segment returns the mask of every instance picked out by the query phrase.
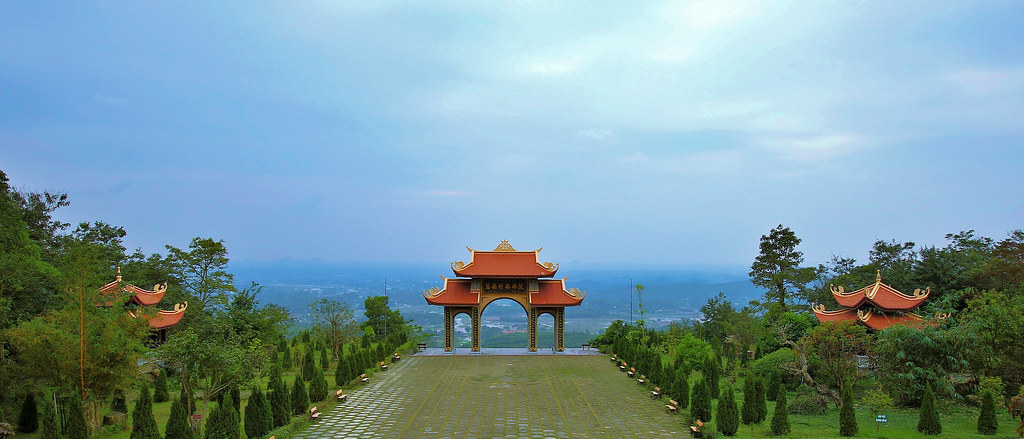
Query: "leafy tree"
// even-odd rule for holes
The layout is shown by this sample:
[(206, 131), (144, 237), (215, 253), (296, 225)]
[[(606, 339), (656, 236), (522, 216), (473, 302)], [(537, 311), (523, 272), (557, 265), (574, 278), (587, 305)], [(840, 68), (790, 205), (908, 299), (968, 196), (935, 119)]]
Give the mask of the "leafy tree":
[(269, 407), (263, 394), (258, 387), (254, 387), (251, 393), (245, 409), (245, 416), (244, 427), (247, 438), (256, 439), (264, 436), (273, 429), (273, 417)]
[(807, 284), (816, 277), (815, 269), (811, 267), (799, 267), (803, 260), (802, 252), (795, 250), (801, 241), (790, 228), (780, 225), (761, 237), (759, 246), (760, 252), (751, 267), (749, 274), (752, 284), (766, 290), (763, 301), (760, 305), (769, 310), (771, 314), (788, 311), (793, 297), (803, 295)]
[[(988, 374), (998, 376), (1007, 389), (1015, 390), (1024, 384), (1024, 368), (1020, 368), (1020, 359), (1024, 357), (1024, 337), (1020, 337), (1020, 328), (1024, 327), (1024, 294), (1011, 294), (995, 291), (973, 292), (973, 297), (967, 298), (967, 308), (958, 314), (954, 326), (957, 333), (970, 334), (965, 337), (979, 352), (978, 358), (971, 358), (971, 369), (978, 374)], [(994, 394), (997, 398), (1004, 395)]]
[(144, 382), (140, 392), (140, 396), (135, 405), (132, 415), (132, 431), (130, 437), (132, 439), (160, 439), (158, 428), (153, 414), (151, 398), (148, 385)]
[(172, 267), (176, 282), (181, 285), (184, 290), (194, 298), (194, 303), (198, 304), (199, 309), (204, 310), (210, 306), (221, 307), (226, 306), (231, 293), (235, 291), (234, 282), (234, 276), (227, 271), (228, 257), (228, 252), (223, 240), (215, 241), (211, 238), (194, 237), (190, 243), (187, 251), (169, 245), (165, 246), (168, 251), (168, 261)]
[(928, 327), (914, 328), (903, 325), (895, 325), (880, 332), (875, 343), (874, 364), (878, 365), (877, 374), (884, 388), (900, 405), (913, 405), (920, 400), (927, 385), (940, 385), (947, 394), (955, 392), (951, 384), (945, 377), (950, 374), (966, 371), (976, 342), (959, 330)]
[(941, 433), (942, 429), (935, 401), (935, 396), (930, 385), (926, 385), (925, 392), (922, 401), (919, 413), (919, 421), (917, 426), (917, 430), (928, 435), (937, 435)]
[[(354, 338), (359, 334), (352, 309), (346, 304), (331, 299), (321, 299), (310, 304), (311, 314), (315, 329), (323, 334), (330, 344), (332, 353), (338, 357), (342, 345), (348, 340)], [(309, 332), (303, 332), (303, 340), (308, 345)]]
[(994, 400), (992, 392), (986, 391), (983, 395), (981, 409), (977, 425), (977, 430), (979, 434), (992, 435), (996, 433), (998, 428), (998, 422), (996, 417)]
[(60, 439), (61, 435), (61, 429), (57, 418), (56, 409), (51, 398), (44, 397), (40, 414), (42, 427), (41, 436), (42, 439)]
[(780, 436), (790, 434), (790, 425), (788, 421), (788, 412), (786, 390), (784, 386), (780, 383), (779, 383), (775, 392), (777, 396), (775, 408), (771, 422), (770, 428), (772, 436)]
[(855, 386), (860, 377), (866, 374), (859, 368), (857, 355), (867, 354), (872, 341), (864, 326), (851, 321), (839, 321), (837, 322), (824, 322), (808, 332), (810, 351), (819, 361), (825, 372), (834, 379), (835, 388), (840, 389), (846, 386)]
[[(874, 418), (876, 417), (884, 411), (893, 407), (893, 399), (880, 388), (866, 391), (861, 403), (868, 408)], [(878, 430), (879, 426), (876, 421), (876, 431)]]
[(852, 391), (849, 386), (842, 388), (842, 405), (839, 412), (840, 418), (840, 436), (857, 436), (858, 428), (855, 415)]
[(189, 421), (189, 414), (181, 398), (172, 401), (171, 411), (165, 429), (165, 439), (193, 439), (193, 433)]
[(737, 313), (735, 309), (722, 292), (719, 292), (716, 296), (708, 299), (705, 305), (702, 306), (700, 310), (703, 317), (702, 321), (699, 325), (699, 329), (705, 339), (721, 341), (731, 332), (732, 321)]
[(674, 361), (677, 368), (681, 368), (687, 371), (697, 370), (702, 368), (706, 359), (711, 354), (711, 346), (706, 342), (695, 337), (690, 333), (685, 333), (677, 344), (675, 354)]
[(309, 406), (309, 401), (304, 380), (300, 379), (295, 379), (291, 394), (292, 412), (293, 415), (300, 415), (304, 413)]
[(165, 369), (161, 368), (159, 373), (155, 381), (153, 401), (156, 402), (164, 402), (169, 400), (169, 397), (167, 387), (167, 374)]
[(18, 431), (24, 433), (31, 433), (36, 431), (39, 427), (37, 407), (35, 400), (34, 393), (29, 392), (25, 399), (19, 416), (18, 425)]
[(277, 341), (283, 342), (285, 332), (290, 325), (293, 319), (290, 313), (284, 307), (274, 304), (260, 305), (258, 295), (263, 291), (263, 286), (253, 282), (250, 286), (230, 296), (226, 309), (226, 319), (238, 336), (245, 340), (253, 340), (258, 339), (262, 342), (271, 345)]
[(992, 257), (981, 271), (974, 276), (982, 287), (1001, 291), (1019, 293), (1024, 292), (1024, 229), (1017, 229), (1010, 232), (1008, 237), (998, 242), (992, 250)]
[(708, 393), (708, 388), (704, 380), (697, 380), (692, 387), (691, 404), (691, 416), (695, 419), (703, 421), (711, 421), (711, 399)]
[(321, 369), (317, 369), (311, 382), (309, 388), (309, 399), (315, 402), (326, 401), (328, 394), (328, 385), (322, 370)]
[(983, 271), (990, 261), (994, 245), (991, 238), (974, 236), (974, 230), (970, 230), (944, 236), (951, 242), (941, 249), (934, 246), (925, 247), (920, 250), (920, 260), (915, 267), (914, 273), (917, 283), (932, 287), (931, 301), (941, 300), (943, 295), (974, 286), (977, 276)]
[(727, 436), (734, 436), (738, 429), (739, 419), (732, 385), (728, 384), (722, 388), (719, 398), (717, 410), (718, 418), (717, 416), (716, 424), (718, 431)]
[(268, 389), (268, 393), (273, 421), (274, 427), (280, 427), (288, 424), (290, 419), (291, 409), (291, 403), (290, 396), (281, 376), (281, 372), (277, 365), (271, 365), (270, 379)]

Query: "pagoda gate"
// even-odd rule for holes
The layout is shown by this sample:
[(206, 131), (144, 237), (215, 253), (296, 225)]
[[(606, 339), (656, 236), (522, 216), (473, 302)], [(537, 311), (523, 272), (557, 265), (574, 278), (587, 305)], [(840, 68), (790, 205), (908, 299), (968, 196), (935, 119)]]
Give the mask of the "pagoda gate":
[[(167, 289), (166, 283), (162, 285), (155, 285), (151, 291), (131, 284), (123, 285), (120, 267), (117, 267), (116, 279), (100, 288), (99, 292), (104, 295), (126, 293), (130, 295), (129, 302), (139, 307), (153, 307), (162, 301)], [(166, 330), (176, 325), (183, 317), (189, 303), (185, 302), (184, 304), (175, 304), (172, 310), (158, 310), (155, 315), (128, 311), (129, 315), (134, 318), (142, 317), (146, 319), (151, 332), (156, 343), (163, 343), (166, 339)], [(113, 299), (97, 305), (110, 307), (115, 303)]]
[(492, 302), (501, 299), (511, 299), (523, 307), (528, 317), (529, 338), (528, 349), (534, 353), (537, 349), (537, 320), (540, 315), (549, 314), (554, 318), (555, 344), (554, 349), (559, 352), (564, 351), (564, 331), (565, 307), (580, 305), (586, 294), (574, 288), (566, 290), (565, 279), (553, 279), (559, 265), (549, 262), (541, 263), (539, 259), (539, 249), (532, 251), (516, 251), (507, 241), (503, 241), (492, 251), (478, 251), (467, 247), (471, 254), (469, 263), (458, 261), (451, 265), (456, 278), (444, 278), (443, 289), (435, 287), (423, 292), (427, 303), (444, 307), (444, 329), (445, 351), (452, 351), (454, 322), (456, 316), (463, 313), (469, 315), (471, 322), (472, 351), (480, 351), (480, 317), (484, 309)]
[(812, 305), (812, 309), (819, 322), (834, 321), (850, 321), (857, 322), (873, 330), (879, 331), (896, 324), (919, 325), (936, 325), (938, 321), (944, 320), (950, 314), (937, 313), (934, 320), (927, 320), (911, 311), (922, 305), (930, 293), (930, 288), (924, 290), (916, 289), (912, 295), (905, 294), (882, 282), (880, 271), (877, 271), (875, 283), (847, 294), (842, 286), (838, 288), (830, 286), (831, 293), (842, 309), (827, 312), (823, 304)]

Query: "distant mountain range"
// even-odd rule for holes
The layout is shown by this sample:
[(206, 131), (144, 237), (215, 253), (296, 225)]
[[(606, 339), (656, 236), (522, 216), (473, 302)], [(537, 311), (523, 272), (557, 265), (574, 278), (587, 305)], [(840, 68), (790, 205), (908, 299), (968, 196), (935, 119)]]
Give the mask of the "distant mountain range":
[[(392, 304), (425, 328), (441, 327), (439, 309), (427, 305), (421, 295), (425, 289), (442, 286), (441, 276), (454, 277), (447, 264), (332, 262), (328, 261), (283, 259), (272, 261), (236, 261), (231, 263), (230, 269), (240, 287), (248, 286), (252, 280), (264, 286), (261, 302), (278, 304), (287, 308), (296, 316), (299, 327), (308, 324), (308, 304), (323, 297), (347, 302), (360, 318), (365, 297), (384, 294), (386, 278), (388, 295)], [(738, 306), (761, 295), (761, 291), (752, 285), (747, 278), (746, 267), (726, 266), (688, 267), (681, 269), (574, 264), (561, 266), (557, 277), (570, 276), (567, 285), (587, 292), (587, 297), (582, 306), (567, 311), (567, 319), (588, 330), (599, 330), (615, 319), (630, 320), (630, 282), (644, 284), (643, 303), (649, 321), (656, 325), (683, 318), (696, 318), (700, 307), (720, 291)], [(521, 314), (523, 309), (516, 307), (489, 307), (482, 318)], [(638, 299), (633, 295), (634, 320), (638, 318)]]

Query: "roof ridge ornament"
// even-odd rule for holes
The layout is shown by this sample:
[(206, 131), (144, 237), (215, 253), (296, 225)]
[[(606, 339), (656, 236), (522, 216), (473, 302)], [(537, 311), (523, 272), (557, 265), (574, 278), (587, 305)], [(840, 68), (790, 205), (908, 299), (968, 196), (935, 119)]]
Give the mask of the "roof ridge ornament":
[(122, 278), (121, 267), (118, 265), (116, 268), (116, 282), (120, 283), (121, 281), (122, 283)]
[(502, 240), (501, 243), (492, 251), (501, 252), (516, 252), (516, 250), (509, 244), (508, 240)]
[(880, 269), (878, 270), (876, 270), (876, 283), (881, 283), (881, 278)]

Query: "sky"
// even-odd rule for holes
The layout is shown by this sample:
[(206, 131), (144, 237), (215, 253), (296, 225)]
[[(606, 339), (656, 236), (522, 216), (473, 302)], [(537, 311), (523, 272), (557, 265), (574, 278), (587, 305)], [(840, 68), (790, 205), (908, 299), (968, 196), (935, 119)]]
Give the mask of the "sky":
[(540, 258), (563, 263), (749, 266), (758, 252), (758, 239), (780, 223), (795, 230), (808, 264), (825, 263), (833, 253), (864, 261), (873, 242), (892, 239), (942, 246), (947, 233), (970, 229), (999, 240), (1024, 224), (1024, 144), (1024, 2), (869, 1), (467, 2), (169, 2), (0, 2), (0, 167), (21, 190), (68, 192), (72, 205), (59, 211), (59, 218), (72, 223), (99, 220), (126, 227), (128, 248), (163, 253), (165, 243), (184, 248), (194, 236), (224, 239), (233, 260), (312, 259), (343, 261), (449, 262), (468, 258), (465, 246), (488, 251), (504, 239), (521, 251), (545, 247)]

